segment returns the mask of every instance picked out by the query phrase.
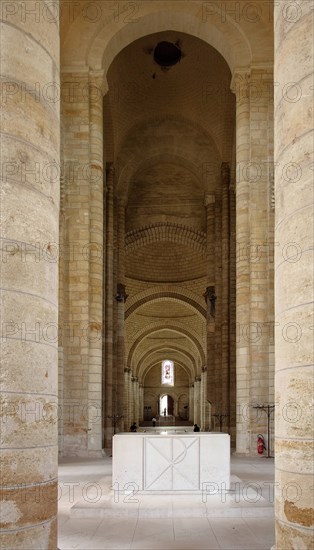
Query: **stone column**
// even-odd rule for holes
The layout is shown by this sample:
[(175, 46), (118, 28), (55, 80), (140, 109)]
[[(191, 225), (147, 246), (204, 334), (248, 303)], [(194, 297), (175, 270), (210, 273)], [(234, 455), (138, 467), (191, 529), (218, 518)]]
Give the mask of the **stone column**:
[[(118, 304), (119, 306), (118, 297), (118, 202), (116, 197), (114, 195), (113, 208), (113, 282), (112, 280), (114, 297), (113, 304), (113, 340), (112, 383), (112, 410), (116, 413), (121, 404), (118, 404), (118, 375), (117, 371), (118, 367)], [(121, 421), (119, 419), (118, 426), (118, 430), (121, 425)]]
[[(267, 257), (268, 275), (268, 316), (269, 338), (268, 342), (269, 354), (269, 373), (268, 400), (270, 404), (275, 402), (274, 390), (275, 376), (275, 345), (274, 336), (275, 310), (274, 281), (275, 277), (274, 262), (274, 251), (275, 245), (274, 241), (275, 227), (275, 211), (274, 188), (274, 162), (269, 164), (269, 187), (268, 200), (269, 204), (268, 219), (268, 245), (265, 253)], [(271, 89), (272, 99), (268, 110), (269, 118), (271, 121), (268, 131), (268, 138), (269, 148), (274, 151), (274, 97), (273, 89)], [(272, 415), (271, 430), (271, 441), (272, 449), (274, 449), (274, 415)]]
[(249, 306), (250, 288), (250, 275), (247, 249), (249, 242), (249, 182), (243, 169), (250, 162), (250, 121), (249, 76), (247, 72), (234, 74), (231, 90), (236, 94), (236, 161), (237, 165), (236, 174), (236, 243), (237, 247), (236, 266), (236, 301), (237, 349), (236, 353), (237, 405), (237, 453), (249, 453), (250, 443), (250, 418), (246, 413), (247, 407), (250, 402), (250, 384), (251, 380), (250, 369), (250, 351), (249, 342), (242, 337), (243, 331), (249, 326), (250, 320)]
[(124, 389), (123, 410), (123, 421), (124, 431), (127, 431), (129, 426), (130, 426), (129, 419), (129, 383), (130, 369), (126, 367), (124, 370)]
[[(271, 188), (270, 173), (269, 167), (273, 165), (273, 150), (272, 146), (273, 122), (269, 115), (272, 114), (272, 103), (273, 77), (272, 70), (260, 69), (252, 69), (250, 82), (252, 87), (250, 107), (250, 145), (251, 149), (250, 166), (246, 171), (250, 189), (250, 200), (249, 204), (250, 212), (250, 250), (249, 254), (250, 262), (250, 327), (244, 334), (249, 338), (250, 346), (251, 381), (251, 405), (258, 403), (269, 403), (269, 370), (270, 366), (269, 347), (270, 338), (269, 323), (273, 318), (273, 303), (269, 304), (268, 255), (270, 195)], [(267, 434), (267, 424), (266, 415), (264, 414), (256, 417), (252, 416), (250, 449), (254, 449), (256, 445), (256, 438), (258, 433)]]
[(195, 379), (194, 386), (194, 423), (200, 424), (201, 412), (201, 376), (197, 376)]
[(249, 454), (255, 449), (257, 433), (267, 433), (266, 415), (256, 415), (252, 407), (256, 404), (269, 403), (270, 337), (269, 324), (272, 318), (269, 300), (269, 285), (268, 256), (265, 252), (268, 248), (269, 230), (270, 192), (271, 184), (269, 167), (273, 161), (272, 139), (270, 139), (273, 129), (271, 115), (273, 79), (271, 69), (251, 69), (249, 73), (235, 74), (233, 78), (234, 89), (237, 97), (237, 123), (236, 134), (237, 144), (236, 148), (237, 156), (236, 210), (237, 222), (237, 340), (237, 452)]
[(106, 201), (106, 248), (105, 253), (106, 257), (105, 268), (105, 321), (104, 354), (104, 367), (103, 371), (105, 392), (105, 408), (104, 413), (105, 417), (104, 421), (105, 427), (105, 448), (110, 448), (111, 446), (113, 432), (112, 421), (109, 417), (116, 413), (113, 407), (113, 383), (112, 379), (113, 367), (113, 301), (114, 297), (113, 278), (114, 230), (113, 186), (114, 172), (113, 164), (109, 164), (107, 171), (107, 175), (106, 182), (107, 186)]
[(281, 2), (275, 5), (275, 81), (279, 85), (275, 87), (275, 160), (276, 164), (275, 185), (276, 216), (275, 229), (275, 320), (276, 324), (275, 347), (276, 448), (276, 466), (275, 481), (277, 485), (275, 503), (276, 525), (276, 549), (313, 548), (313, 385), (313, 229), (313, 167), (311, 156), (313, 148), (313, 20), (313, 3), (305, 1), (297, 3), (298, 11), (286, 11), (284, 16)]
[(133, 396), (132, 403), (132, 411), (134, 420), (131, 421), (134, 422), (138, 423), (138, 378), (134, 376), (132, 378), (132, 392)]
[[(229, 358), (229, 242), (230, 236), (229, 219), (229, 199), (230, 169), (228, 163), (222, 163), (221, 170), (222, 202), (222, 209), (221, 218), (222, 222), (221, 237), (222, 264), (221, 267), (221, 279), (222, 283), (221, 290), (221, 315), (222, 319), (221, 326), (221, 383), (222, 387), (221, 400), (221, 412), (224, 414), (230, 414), (230, 381)], [(229, 416), (225, 418), (226, 426), (229, 426)]]
[(196, 377), (194, 381), (193, 402), (193, 416), (192, 421), (193, 423), (197, 422), (197, 402), (198, 398), (197, 395), (198, 383), (196, 379)]
[(89, 117), (90, 139), (89, 145), (90, 155), (90, 195), (89, 206), (90, 210), (89, 225), (89, 245), (88, 249), (89, 269), (89, 324), (88, 328), (89, 352), (88, 379), (88, 439), (87, 443), (89, 456), (100, 454), (102, 447), (102, 337), (103, 315), (103, 259), (104, 255), (103, 242), (104, 227), (103, 208), (104, 179), (103, 164), (103, 75), (89, 73)]
[(144, 419), (144, 389), (142, 384), (140, 382), (139, 387), (139, 423), (143, 421)]
[(231, 445), (234, 449), (236, 440), (236, 219), (236, 212), (235, 203), (236, 199), (235, 192), (235, 185), (233, 181), (230, 185), (229, 193), (230, 205), (230, 240), (229, 244), (230, 248), (229, 281), (229, 347), (230, 381), (230, 414), (229, 423), (231, 439)]
[[(4, 21), (0, 22), (1, 67), (2, 88), (1, 107), (6, 116), (2, 116), (1, 155), (1, 344), (1, 465), (1, 529), (0, 546), (7, 549), (28, 548), (55, 549), (57, 545), (56, 526), (57, 504), (57, 442), (58, 408), (57, 404), (58, 348), (58, 253), (60, 144), (59, 53), (58, 0), (51, 11), (46, 5), (48, 16), (38, 24), (35, 12), (21, 18), (22, 2), (15, 2)], [(24, 10), (33, 9), (40, 15), (41, 6), (27, 4)]]
[(194, 419), (194, 384), (191, 384), (189, 388), (189, 421), (193, 421)]
[[(205, 403), (205, 428), (204, 426), (205, 431), (209, 431), (211, 428), (211, 406), (208, 400), (206, 400)], [(207, 371), (206, 373), (206, 380), (207, 378)]]
[[(124, 359), (125, 355), (124, 351), (125, 345), (124, 337), (125, 331), (125, 303), (127, 296), (125, 289), (125, 202), (118, 198), (118, 222), (117, 226), (118, 236), (117, 242), (118, 264), (118, 281), (116, 297), (117, 303), (117, 413), (123, 415), (124, 382)], [(123, 429), (123, 419), (118, 423), (118, 428)]]
[(128, 383), (128, 419), (127, 432), (129, 428), (129, 427), (133, 421), (133, 415), (134, 417), (133, 408), (133, 376), (131, 368), (129, 372)]
[(101, 415), (102, 311), (103, 214), (103, 190), (102, 99), (103, 95), (102, 76), (85, 70), (81, 72), (64, 72), (62, 76), (62, 103), (63, 139), (62, 153), (64, 189), (64, 214), (62, 242), (64, 246), (64, 253), (62, 258), (63, 280), (63, 292), (59, 295), (63, 303), (63, 320), (62, 335), (64, 366), (64, 454), (71, 455), (91, 456), (100, 455), (102, 446), (101, 427), (102, 420)]
[[(64, 312), (63, 308), (64, 304), (65, 268), (64, 255), (65, 246), (64, 237), (64, 231), (66, 226), (65, 221), (64, 201), (65, 197), (64, 188), (64, 183), (62, 175), (60, 175), (60, 204), (59, 227), (59, 278), (58, 301), (59, 306), (58, 309), (58, 388), (58, 401), (59, 411), (64, 411), (63, 394), (64, 396), (64, 351), (63, 344), (64, 326), (63, 322), (64, 318)], [(59, 414), (58, 423), (58, 455), (63, 457), (64, 426), (63, 422), (64, 422), (63, 414)], [(63, 149), (62, 128), (62, 122), (60, 128), (61, 132), (60, 139), (60, 148)]]
[(133, 383), (132, 379), (133, 379), (132, 371), (130, 368), (129, 374), (128, 381), (129, 379), (128, 390), (128, 422), (127, 429), (128, 431), (129, 427), (133, 421)]
[(139, 426), (140, 410), (140, 388), (138, 378), (136, 380), (136, 392), (135, 397), (136, 409), (135, 407), (136, 412), (135, 417), (136, 415), (136, 421)]
[(136, 421), (135, 415), (136, 415), (135, 403), (136, 391), (136, 379), (133, 375), (133, 373), (132, 372), (131, 379), (131, 389), (130, 408), (130, 415), (131, 423)]
[[(63, 388), (64, 398), (63, 405), (64, 455), (87, 454), (88, 426), (86, 414), (88, 404), (89, 322), (89, 266), (90, 212), (88, 207), (90, 191), (89, 172), (89, 142), (90, 134), (89, 78), (87, 73), (73, 73), (62, 74), (62, 98), (63, 148), (61, 152), (64, 184), (64, 217), (62, 241), (64, 246), (62, 257), (64, 276), (63, 293), (59, 296), (63, 301), (63, 318), (62, 335), (64, 366), (63, 377)], [(84, 126), (84, 132), (77, 131)]]
[(200, 424), (201, 428), (203, 428), (204, 418), (204, 381), (203, 372), (201, 373), (200, 388)]
[(215, 195), (205, 195), (205, 201), (207, 224), (207, 249), (206, 253), (207, 269), (207, 282), (208, 286), (204, 295), (207, 305), (207, 316), (206, 320), (207, 326), (207, 374), (206, 397), (210, 402), (212, 407), (215, 407), (215, 284)]
[[(58, 352), (58, 403), (59, 411), (63, 411), (63, 376), (64, 372), (63, 347), (59, 345)], [(61, 456), (63, 455), (63, 414), (60, 413), (58, 420), (58, 455)], [(60, 323), (59, 326), (60, 328)]]
[(202, 373), (199, 377), (198, 384), (197, 383), (198, 389), (198, 398), (197, 417), (197, 423), (200, 424), (201, 424), (202, 420), (202, 405), (203, 401), (202, 396)]
[(207, 407), (206, 405), (207, 401), (206, 389), (207, 387), (207, 367), (202, 367), (201, 384), (201, 408), (202, 406), (201, 413), (201, 430), (205, 430), (208, 425), (208, 418), (206, 417)]
[(221, 337), (222, 323), (222, 247), (222, 225), (221, 221), (222, 207), (222, 190), (220, 185), (216, 192), (215, 199), (215, 288), (214, 286), (216, 300), (215, 305), (215, 382), (214, 386), (215, 390), (215, 398), (213, 412), (216, 413), (221, 411), (222, 395), (222, 375), (221, 371), (222, 359), (222, 341)]

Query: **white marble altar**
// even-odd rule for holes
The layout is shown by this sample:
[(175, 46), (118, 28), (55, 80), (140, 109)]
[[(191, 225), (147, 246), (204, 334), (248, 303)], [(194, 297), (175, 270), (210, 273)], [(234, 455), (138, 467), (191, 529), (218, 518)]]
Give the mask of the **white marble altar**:
[(221, 433), (186, 433), (182, 434), (170, 433), (157, 434), (147, 433), (125, 433), (115, 435), (113, 439), (113, 476), (112, 481), (115, 492), (168, 492), (172, 493), (187, 492), (208, 494), (222, 492), (229, 490), (230, 482), (230, 435)]

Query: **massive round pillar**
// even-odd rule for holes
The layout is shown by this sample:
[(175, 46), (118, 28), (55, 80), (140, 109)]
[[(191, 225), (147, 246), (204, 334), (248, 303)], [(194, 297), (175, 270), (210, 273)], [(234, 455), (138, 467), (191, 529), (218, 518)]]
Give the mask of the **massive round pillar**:
[(284, 10), (281, 2), (275, 4), (275, 164), (276, 168), (275, 183), (276, 216), (275, 229), (275, 311), (276, 333), (275, 347), (276, 451), (276, 549), (311, 549), (313, 544), (313, 458), (312, 454), (313, 424), (313, 218), (313, 167), (310, 162), (313, 146), (313, 106), (312, 102), (313, 84), (313, 17), (312, 2), (301, 1)]
[(2, 501), (0, 505), (1, 526), (0, 547), (8, 549), (36, 548), (45, 549), (56, 549), (57, 481), (57, 432), (58, 410), (57, 404), (58, 324), (58, 235), (60, 166), (59, 161), (60, 109), (58, 0), (52, 3), (24, 2), (10, 3), (2, 12), (0, 35), (1, 39), (1, 111), (1, 341), (1, 465)]

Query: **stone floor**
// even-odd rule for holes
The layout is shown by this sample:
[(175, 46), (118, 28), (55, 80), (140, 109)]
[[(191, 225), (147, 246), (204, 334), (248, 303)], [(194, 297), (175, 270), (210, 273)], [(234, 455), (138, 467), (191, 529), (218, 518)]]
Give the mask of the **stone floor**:
[(97, 460), (88, 460), (77, 459), (61, 461), (59, 472), (59, 550), (142, 549), (192, 549), (269, 550), (274, 543), (273, 490), (273, 476), (274, 464), (273, 459), (232, 457), (231, 464), (231, 491), (226, 495), (217, 494), (201, 496), (197, 495), (182, 495), (175, 499), (168, 495), (137, 495), (117, 496), (110, 490), (111, 470), (111, 459), (107, 457)]

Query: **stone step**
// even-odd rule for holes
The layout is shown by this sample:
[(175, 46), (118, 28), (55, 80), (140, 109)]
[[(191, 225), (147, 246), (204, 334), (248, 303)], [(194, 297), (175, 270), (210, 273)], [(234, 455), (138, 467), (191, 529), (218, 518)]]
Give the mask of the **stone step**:
[(77, 502), (71, 509), (71, 518), (105, 518), (128, 517), (153, 518), (216, 517), (273, 517), (274, 513), (273, 499), (269, 500), (262, 495), (262, 491), (257, 490), (242, 482), (237, 476), (232, 476), (231, 483), (231, 490), (219, 493), (214, 491), (210, 494), (195, 493), (186, 491), (180, 494), (163, 491), (151, 494), (131, 491), (117, 492), (110, 487), (111, 477), (107, 476), (98, 483), (97, 492), (85, 494), (85, 498)]
[(249, 503), (243, 500), (237, 501), (230, 495), (226, 495), (222, 498), (218, 495), (212, 495), (207, 498), (206, 502), (202, 502), (200, 495), (176, 495), (175, 499), (167, 495), (117, 495), (109, 494), (101, 497), (97, 503), (87, 502), (82, 500), (74, 505), (71, 509), (71, 518), (103, 518), (128, 517), (151, 518), (214, 517), (273, 517), (275, 508), (264, 500), (263, 502)]

